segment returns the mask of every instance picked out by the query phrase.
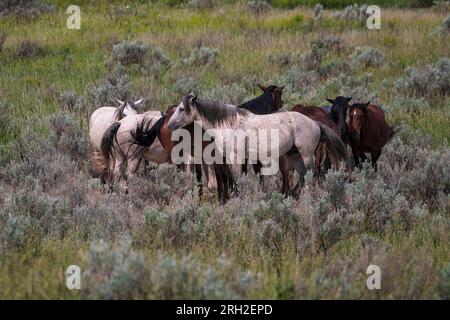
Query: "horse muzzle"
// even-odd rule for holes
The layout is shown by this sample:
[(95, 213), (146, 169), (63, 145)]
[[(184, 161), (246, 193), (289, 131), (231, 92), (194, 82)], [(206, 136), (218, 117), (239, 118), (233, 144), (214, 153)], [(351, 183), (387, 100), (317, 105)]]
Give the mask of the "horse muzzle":
[(180, 124), (176, 123), (169, 123), (168, 126), (171, 131), (173, 131), (179, 128), (180, 126)]

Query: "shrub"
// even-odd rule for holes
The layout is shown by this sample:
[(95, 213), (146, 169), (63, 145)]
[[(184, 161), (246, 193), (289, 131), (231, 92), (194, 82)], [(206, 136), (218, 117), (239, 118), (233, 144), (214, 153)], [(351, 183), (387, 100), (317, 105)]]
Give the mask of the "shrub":
[(201, 9), (213, 9), (215, 5), (215, 0), (190, 0), (187, 4), (187, 5), (189, 8), (198, 10)]
[(8, 14), (11, 14), (27, 18), (33, 18), (43, 13), (53, 12), (56, 8), (52, 5), (48, 4), (41, 0), (3, 0), (0, 6), (0, 16)]
[(158, 47), (154, 47), (151, 54), (149, 66), (148, 67), (151, 74), (153, 74), (157, 75), (165, 69), (171, 65), (171, 62), (165, 51), (162, 48)]
[(271, 5), (267, 2), (263, 0), (253, 0), (248, 2), (247, 1), (247, 6), (252, 13), (257, 16), (260, 16), (264, 14), (272, 9)]
[(369, 7), (365, 4), (361, 5), (356, 4), (352, 5), (346, 6), (344, 10), (335, 12), (333, 15), (336, 18), (346, 20), (350, 20), (359, 21), (364, 27), (369, 16), (367, 12), (367, 7)]
[(450, 299), (450, 263), (449, 263), (440, 271), (438, 285), (439, 294), (441, 299), (446, 300)]
[(253, 290), (257, 287), (257, 279), (250, 271), (241, 271), (229, 261), (225, 259), (219, 259), (216, 265), (204, 265), (191, 256), (183, 256), (179, 259), (168, 255), (160, 255), (154, 264), (151, 272), (152, 294), (152, 298), (159, 299), (241, 299), (245, 297)]
[(6, 33), (1, 31), (0, 32), (0, 51), (2, 51), (4, 43), (5, 43), (6, 39)]
[(170, 199), (176, 196), (181, 197), (188, 193), (195, 186), (194, 177), (191, 173), (179, 171), (177, 167), (171, 164), (163, 163), (152, 169), (148, 170), (147, 174), (141, 177), (137, 176), (133, 177), (132, 181), (130, 181), (130, 187), (137, 197), (162, 205), (169, 203)]
[(444, 20), (441, 26), (439, 26), (435, 29), (434, 33), (439, 34), (450, 34), (450, 15), (444, 19)]
[(173, 89), (177, 94), (182, 95), (186, 95), (190, 93), (191, 92), (195, 92), (197, 91), (199, 86), (195, 78), (190, 76), (184, 75), (183, 75), (177, 79), (173, 85)]
[(149, 46), (140, 42), (121, 41), (123, 42), (114, 45), (112, 49), (112, 56), (113, 60), (118, 62), (123, 65), (127, 65), (136, 64), (143, 66), (147, 57), (147, 53), (149, 48)]
[(26, 58), (39, 56), (43, 54), (44, 52), (44, 48), (37, 42), (28, 40), (24, 40), (26, 41), (21, 42), (19, 46), (17, 47), (16, 52), (17, 57), (22, 58)]
[(399, 90), (405, 93), (411, 93), (415, 95), (430, 97), (430, 96), (437, 95), (445, 96), (450, 94), (450, 59), (446, 57), (440, 59), (434, 64), (430, 64), (421, 70), (411, 67), (407, 67), (405, 71), (408, 75), (406, 77), (398, 78), (395, 82), (395, 87)]
[(318, 3), (314, 6), (314, 10), (313, 8), (315, 18), (319, 18), (321, 16), (322, 12), (324, 9), (323, 5), (319, 3)]
[(349, 56), (349, 60), (353, 62), (358, 66), (371, 67), (378, 67), (383, 65), (384, 59), (384, 55), (381, 50), (371, 47), (356, 47), (354, 53)]
[(181, 64), (191, 66), (202, 66), (206, 65), (213, 66), (217, 64), (217, 58), (219, 54), (219, 50), (215, 48), (202, 47), (200, 48), (196, 48), (192, 50), (190, 56), (187, 58), (181, 59)]
[(26, 242), (26, 236), (25, 238), (26, 229), (28, 228), (28, 224), (26, 218), (10, 215), (8, 215), (5, 223), (3, 229), (3, 237), (0, 237), (0, 239), (3, 238), (3, 246), (0, 247), (9, 248), (23, 248)]
[(97, 242), (92, 242), (88, 254), (88, 268), (83, 274), (83, 280), (84, 288), (83, 293), (87, 298), (106, 299), (128, 299), (142, 297), (142, 288), (145, 277), (148, 271), (143, 257), (136, 253), (131, 248), (131, 241), (126, 239), (121, 241), (118, 248), (114, 248), (110, 245), (101, 240)]
[(96, 88), (93, 84), (88, 86), (86, 95), (88, 103), (91, 106), (89, 111), (92, 111), (97, 108), (106, 105), (113, 106), (117, 105), (116, 99), (126, 100), (130, 98), (131, 94), (130, 87), (130, 82), (128, 76), (124, 67), (120, 64), (116, 64), (112, 72), (104, 77), (101, 81), (100, 85)]
[(64, 108), (71, 112), (74, 111), (75, 107), (78, 102), (78, 98), (75, 92), (73, 91), (64, 91), (64, 92), (60, 94), (59, 99), (60, 102), (63, 107)]
[(246, 90), (241, 86), (235, 83), (231, 85), (221, 85), (217, 87), (210, 91), (210, 93), (206, 95), (209, 98), (216, 101), (220, 101), (225, 103), (229, 103), (237, 106), (244, 102), (246, 95)]

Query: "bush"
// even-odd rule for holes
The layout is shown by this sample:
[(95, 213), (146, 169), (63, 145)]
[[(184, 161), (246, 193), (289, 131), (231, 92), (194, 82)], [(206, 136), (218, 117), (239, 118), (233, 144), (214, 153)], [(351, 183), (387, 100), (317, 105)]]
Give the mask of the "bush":
[(179, 95), (186, 95), (190, 93), (191, 92), (197, 92), (199, 86), (196, 79), (193, 77), (185, 75), (183, 75), (177, 79), (173, 85), (173, 90)]
[(440, 26), (435, 29), (435, 33), (440, 34), (450, 34), (450, 15), (444, 19), (444, 20), (441, 26)]
[(271, 5), (267, 2), (263, 0), (254, 0), (247, 2), (247, 6), (252, 13), (257, 16), (260, 16), (265, 13), (271, 10), (272, 9)]
[(60, 94), (59, 99), (60, 102), (63, 107), (64, 108), (70, 112), (74, 111), (75, 107), (76, 106), (78, 102), (78, 98), (75, 92), (73, 91), (64, 91), (64, 92)]
[(149, 46), (140, 42), (123, 41), (123, 42), (114, 45), (112, 51), (112, 56), (113, 60), (118, 62), (123, 65), (127, 65), (136, 64), (143, 66), (146, 60)]
[(215, 0), (190, 0), (187, 4), (187, 5), (189, 8), (198, 10), (201, 9), (213, 9), (215, 5)]
[(4, 43), (5, 43), (6, 39), (6, 33), (1, 31), (0, 32), (0, 51), (2, 51)]
[(123, 101), (131, 98), (130, 82), (125, 69), (121, 64), (116, 64), (111, 73), (106, 75), (101, 81), (99, 86), (90, 85), (88, 86), (86, 96), (90, 107), (87, 113), (91, 112), (98, 107), (107, 106), (113, 106), (117, 105), (117, 98)]
[(142, 297), (142, 289), (146, 275), (148, 271), (143, 257), (136, 253), (131, 248), (131, 241), (126, 239), (121, 241), (118, 248), (114, 248), (110, 245), (101, 240), (97, 242), (92, 242), (88, 254), (88, 268), (83, 274), (83, 280), (84, 288), (83, 293), (87, 298), (102, 299), (129, 299)]
[(383, 65), (384, 61), (384, 55), (382, 51), (376, 48), (370, 47), (356, 47), (354, 53), (349, 56), (349, 60), (353, 62), (358, 66), (369, 67), (378, 67)]
[(16, 56), (20, 58), (27, 58), (39, 56), (44, 54), (44, 48), (37, 42), (28, 40), (24, 40), (26, 41), (21, 42), (19, 46), (17, 47), (16, 52)]
[(149, 72), (154, 75), (157, 75), (171, 65), (171, 62), (165, 51), (162, 48), (158, 47), (154, 47), (151, 54), (150, 61), (148, 68), (149, 68)]
[(160, 255), (154, 264), (151, 272), (152, 298), (158, 299), (241, 299), (247, 297), (249, 293), (256, 288), (258, 284), (256, 278), (251, 272), (239, 270), (231, 261), (224, 259), (219, 259), (215, 265), (204, 265), (191, 256), (186, 255), (177, 260), (174, 256), (165, 255)]
[(53, 12), (56, 8), (52, 5), (48, 4), (41, 0), (3, 0), (0, 6), (0, 16), (4, 15), (11, 14), (27, 18), (34, 18), (40, 14), (44, 13)]
[(196, 48), (192, 50), (190, 56), (187, 58), (181, 59), (181, 64), (191, 66), (206, 66), (204, 65), (212, 66), (217, 65), (217, 58), (219, 54), (219, 50), (215, 48), (202, 47), (200, 48)]
[(244, 102), (246, 95), (246, 90), (241, 86), (235, 83), (231, 85), (221, 85), (217, 87), (210, 91), (211, 92), (205, 96), (212, 100), (232, 104), (237, 106)]
[(354, 5), (350, 5), (345, 8), (344, 10), (335, 12), (333, 15), (336, 18), (346, 20), (354, 20), (359, 21), (364, 27), (366, 24), (366, 22), (369, 16), (367, 12), (367, 7), (369, 7), (365, 4), (361, 5), (355, 4)]
[(440, 59), (434, 64), (427, 65), (426, 67), (421, 70), (413, 67), (407, 67), (406, 69), (407, 77), (399, 78), (395, 81), (395, 87), (404, 93), (410, 93), (415, 95), (428, 97), (437, 95), (440, 96), (445, 96), (450, 94), (450, 59), (446, 57)]

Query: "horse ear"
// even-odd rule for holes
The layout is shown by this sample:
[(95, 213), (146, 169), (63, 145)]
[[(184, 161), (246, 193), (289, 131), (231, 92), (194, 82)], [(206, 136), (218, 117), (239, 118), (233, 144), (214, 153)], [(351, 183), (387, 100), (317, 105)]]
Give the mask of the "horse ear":
[(138, 105), (142, 103), (144, 99), (145, 98), (142, 98), (134, 102), (135, 105)]
[(116, 101), (121, 105), (125, 104), (123, 103), (125, 102), (121, 100), (117, 98), (116, 97)]
[(367, 108), (370, 104), (370, 101), (369, 101), (365, 104), (363, 104), (364, 108), (367, 109)]
[(267, 87), (262, 85), (258, 83), (258, 87), (263, 91), (265, 92), (267, 89)]
[(326, 98), (326, 100), (332, 104), (334, 104), (334, 100), (332, 99)]
[(285, 86), (284, 85), (281, 87), (279, 87), (280, 91), (282, 92), (284, 90)]
[(192, 95), (190, 99), (190, 103), (194, 103), (197, 98), (197, 95), (192, 93)]
[(352, 99), (352, 97), (347, 97), (346, 99), (348, 104)]

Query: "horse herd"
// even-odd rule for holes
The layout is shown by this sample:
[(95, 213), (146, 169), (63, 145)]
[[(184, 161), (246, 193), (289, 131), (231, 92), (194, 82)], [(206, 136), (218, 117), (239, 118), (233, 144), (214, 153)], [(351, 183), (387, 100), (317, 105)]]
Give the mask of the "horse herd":
[[(119, 101), (120, 107), (101, 107), (94, 111), (90, 119), (90, 136), (94, 171), (100, 176), (102, 183), (109, 185), (109, 190), (124, 177), (126, 193), (130, 180), (137, 171), (143, 159), (159, 164), (167, 162), (174, 163), (173, 152), (182, 139), (172, 142), (173, 134), (180, 128), (184, 128), (192, 135), (199, 129), (203, 134), (213, 132), (210, 139), (202, 139), (201, 143), (192, 140), (182, 159), (191, 159), (178, 165), (190, 171), (194, 171), (199, 185), (199, 193), (202, 194), (202, 175), (206, 178), (208, 189), (212, 190), (216, 189), (221, 202), (228, 200), (231, 192), (236, 190), (235, 177), (239, 174), (246, 174), (249, 161), (262, 182), (263, 172), (267, 160), (276, 162), (282, 177), (282, 194), (296, 196), (304, 183), (304, 177), (308, 169), (312, 170), (318, 178), (327, 170), (331, 168), (337, 169), (343, 161), (349, 170), (367, 160), (366, 153), (370, 154), (371, 163), (375, 170), (383, 147), (395, 132), (395, 128), (388, 125), (382, 109), (378, 106), (367, 103), (349, 103), (353, 98), (340, 96), (326, 100), (332, 105), (325, 107), (296, 105), (289, 111), (282, 111), (283, 104), (282, 95), (284, 87), (257, 85), (264, 92), (259, 96), (238, 106), (203, 99), (193, 94), (186, 95), (179, 104), (170, 106), (165, 113), (158, 111), (150, 111), (139, 114), (135, 109), (142, 101)], [(258, 156), (261, 143), (251, 143), (247, 140), (240, 146), (241, 150), (233, 143), (235, 137), (228, 135), (230, 131), (237, 132), (276, 130), (277, 134), (276, 139), (267, 136), (267, 144), (276, 146), (276, 152), (269, 152), (264, 160)], [(226, 155), (229, 150), (235, 153), (242, 151), (245, 163), (231, 164), (225, 160)], [(204, 160), (202, 152), (199, 159), (195, 149), (207, 150), (213, 145), (212, 156), (223, 161), (208, 162)], [(298, 175), (298, 181), (292, 190), (290, 186), (290, 173), (294, 169)], [(351, 148), (352, 162), (347, 147)]]

